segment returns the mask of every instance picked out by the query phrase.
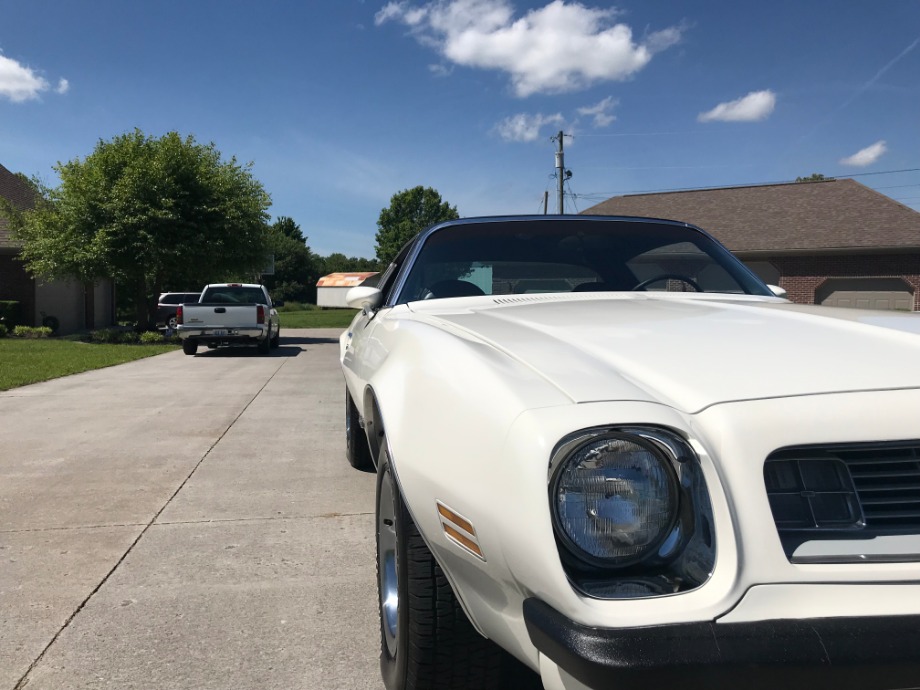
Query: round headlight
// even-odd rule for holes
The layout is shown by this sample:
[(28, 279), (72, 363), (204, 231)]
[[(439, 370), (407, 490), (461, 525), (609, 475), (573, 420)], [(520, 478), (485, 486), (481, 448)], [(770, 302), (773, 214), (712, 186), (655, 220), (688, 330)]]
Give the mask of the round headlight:
[(678, 489), (675, 473), (671, 464), (655, 447), (643, 439), (619, 434), (608, 434), (592, 439), (576, 447), (558, 467), (551, 486), (551, 497), (557, 531), (563, 541), (574, 555), (591, 565), (621, 567), (636, 563), (657, 550), (672, 529), (677, 515)]

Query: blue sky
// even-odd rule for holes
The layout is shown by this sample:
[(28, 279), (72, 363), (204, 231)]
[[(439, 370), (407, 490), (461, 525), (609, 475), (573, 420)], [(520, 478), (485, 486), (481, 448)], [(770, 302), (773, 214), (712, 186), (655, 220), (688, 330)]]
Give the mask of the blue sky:
[(916, 0), (628, 1), (623, 3), (501, 0), (380, 1), (182, 0), (33, 0), (4, 3), (0, 28), (0, 165), (55, 184), (54, 163), (88, 155), (97, 142), (137, 128), (152, 136), (175, 130), (215, 144), (225, 156), (253, 162), (253, 172), (274, 199), (270, 214), (295, 218), (315, 252), (372, 257), (377, 217), (395, 192), (418, 185), (435, 187), (463, 216), (541, 212), (545, 190), (554, 211), (554, 133), (565, 131), (565, 166), (572, 171), (565, 211), (574, 212), (622, 193), (785, 181), (816, 172), (850, 177), (920, 210), (920, 2)]

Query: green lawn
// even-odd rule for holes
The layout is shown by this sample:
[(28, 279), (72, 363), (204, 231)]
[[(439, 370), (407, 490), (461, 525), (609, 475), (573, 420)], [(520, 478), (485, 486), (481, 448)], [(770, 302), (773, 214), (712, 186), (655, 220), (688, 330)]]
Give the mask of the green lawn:
[[(6, 337), (0, 339), (0, 391), (82, 372), (119, 364), (175, 350), (179, 346), (171, 344), (155, 345), (99, 344), (59, 339), (30, 339)], [(281, 312), (282, 336), (284, 328), (346, 328), (356, 314), (355, 310), (350, 309), (315, 309)]]
[(119, 364), (167, 352), (177, 349), (176, 345), (136, 345), (96, 344), (54, 339), (25, 339), (0, 337), (0, 391), (86, 371)]
[(347, 328), (358, 311), (350, 309), (313, 309), (300, 311), (280, 311), (280, 320), (282, 329), (289, 328)]

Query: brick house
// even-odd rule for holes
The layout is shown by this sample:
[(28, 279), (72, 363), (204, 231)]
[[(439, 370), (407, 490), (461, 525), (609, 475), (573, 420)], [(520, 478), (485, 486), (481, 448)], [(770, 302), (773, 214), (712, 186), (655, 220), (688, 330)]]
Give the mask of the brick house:
[(779, 184), (618, 196), (586, 209), (583, 214), (649, 216), (683, 221), (699, 226), (717, 238), (767, 282), (785, 288), (790, 299), (797, 303), (920, 311), (920, 213), (853, 180), (838, 179), (819, 182)]
[[(20, 247), (10, 236), (7, 219), (0, 214), (0, 300), (14, 300), (21, 304), (21, 320), (24, 325), (41, 326), (45, 316), (54, 316), (60, 324), (59, 334), (67, 334), (86, 329), (101, 328), (115, 323), (114, 303), (114, 288), (110, 280), (100, 280), (87, 285), (71, 280), (60, 280), (48, 281), (33, 278), (25, 269), (19, 258)], [(34, 204), (34, 191), (22, 180), (0, 164), (0, 195), (8, 200), (18, 209), (30, 209)]]

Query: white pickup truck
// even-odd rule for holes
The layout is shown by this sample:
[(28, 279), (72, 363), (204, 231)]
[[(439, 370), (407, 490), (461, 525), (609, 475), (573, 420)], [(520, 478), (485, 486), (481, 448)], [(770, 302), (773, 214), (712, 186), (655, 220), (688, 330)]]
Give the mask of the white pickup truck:
[(177, 323), (176, 329), (186, 355), (194, 355), (199, 345), (204, 344), (210, 348), (234, 345), (257, 345), (260, 354), (268, 354), (272, 347), (277, 347), (280, 337), (280, 321), (275, 306), (281, 306), (282, 302), (273, 303), (265, 287), (257, 284), (225, 283), (205, 285), (198, 303), (188, 303), (178, 306), (176, 315)]

